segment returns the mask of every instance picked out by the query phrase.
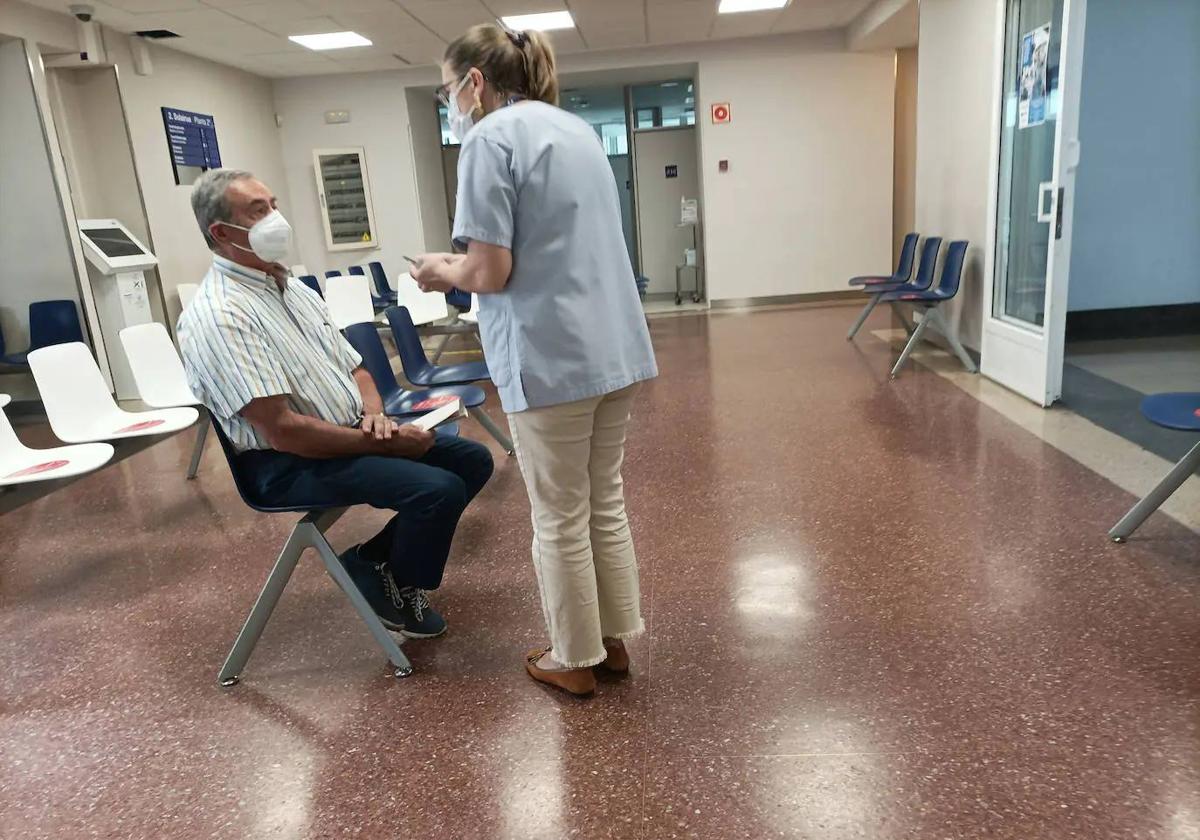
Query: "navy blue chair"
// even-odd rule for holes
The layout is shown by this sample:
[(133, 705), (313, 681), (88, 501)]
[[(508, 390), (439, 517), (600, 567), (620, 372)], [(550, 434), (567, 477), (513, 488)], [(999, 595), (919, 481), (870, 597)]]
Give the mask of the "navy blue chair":
[[(5, 364), (28, 366), (27, 358), (30, 352), (49, 346), (78, 342), (85, 343), (76, 305), (73, 300), (49, 300), (31, 303), (29, 307), (29, 324), (30, 348), (24, 352), (4, 355), (2, 360)], [(0, 354), (4, 348), (0, 345)]]
[[(1122, 543), (1186, 481), (1200, 466), (1200, 443), (1197, 443), (1144, 498), (1137, 503), (1108, 533), (1113, 542)], [(1200, 432), (1200, 393), (1185, 392), (1181, 393), (1160, 393), (1145, 397), (1140, 406), (1142, 413), (1147, 420), (1163, 428), (1194, 433)]]
[(364, 268), (360, 265), (353, 265), (349, 267), (348, 273), (351, 275), (365, 276), (365, 272)]
[(407, 677), (413, 672), (412, 666), (392, 635), (385, 628), (351, 579), (326, 537), (326, 532), (345, 512), (347, 508), (319, 505), (275, 506), (258, 497), (242, 472), (239, 456), (217, 420), (212, 418), (213, 427), (229, 465), (235, 486), (244, 502), (252, 509), (266, 513), (303, 513), (286, 541), (265, 584), (219, 672), (219, 684), (227, 688), (236, 685), (270, 617), (305, 550), (311, 547), (320, 556), (329, 575), (348, 597), (355, 609), (391, 662), (393, 677)]
[(325, 277), (329, 278), (342, 276), (340, 270), (334, 269), (325, 271)]
[(348, 326), (343, 331), (347, 339), (363, 358), (363, 365), (371, 375), (383, 401), (386, 415), (399, 418), (413, 417), (435, 409), (456, 397), (461, 399), (463, 406), (469, 410), (480, 407), (485, 401), (486, 395), (482, 388), (472, 385), (447, 386), (417, 391), (407, 391), (399, 385), (392, 370), (390, 361), (375, 325), (371, 323), (361, 323)]
[(911, 304), (922, 312), (922, 318), (910, 336), (908, 342), (891, 372), (891, 378), (895, 378), (928, 327), (935, 326), (945, 338), (966, 369), (972, 373), (978, 372), (976, 366), (942, 316), (939, 307), (956, 296), (961, 286), (962, 271), (969, 243), (965, 241), (954, 241), (949, 244), (940, 279), (936, 287), (923, 289), (907, 284), (879, 295), (881, 300), (891, 303), (904, 303)]
[(471, 307), (471, 294), (457, 289), (453, 289), (445, 294), (448, 305), (463, 312), (469, 311)]
[(905, 236), (900, 253), (896, 270), (892, 275), (871, 275), (855, 277), (849, 280), (849, 286), (868, 286), (880, 283), (905, 283), (910, 280), (915, 262), (916, 248), (920, 235), (916, 233), (910, 233)]
[(309, 287), (324, 299), (324, 293), (316, 276), (312, 275), (304, 275), (296, 278), (305, 285)]
[[(424, 387), (432, 387), (450, 385), (466, 385), (491, 379), (485, 360), (449, 365), (437, 365), (429, 361), (416, 328), (407, 309), (403, 307), (390, 307), (385, 313), (400, 356), (403, 372), (410, 383)], [(470, 408), (470, 413), (503, 448), (511, 456), (514, 452), (512, 441), (494, 422), (482, 408)]]
[(398, 295), (397, 291), (393, 290), (388, 282), (385, 269), (379, 261), (371, 261), (368, 265), (374, 290), (372, 299), (390, 306), (397, 304)]
[[(847, 340), (852, 340), (873, 310), (881, 301), (885, 293), (902, 289), (910, 291), (924, 291), (932, 286), (942, 239), (938, 237), (927, 237), (922, 246), (919, 266), (915, 277), (910, 282), (907, 277), (901, 280), (895, 275), (890, 278), (854, 278), (864, 280), (863, 291), (871, 297), (847, 334)], [(915, 329), (896, 304), (892, 303), (893, 309), (910, 335)], [(906, 238), (906, 247), (910, 236), (915, 238), (916, 234), (909, 234)], [(911, 259), (908, 268), (910, 276), (913, 265)], [(915, 253), (916, 243), (914, 238), (912, 247)]]

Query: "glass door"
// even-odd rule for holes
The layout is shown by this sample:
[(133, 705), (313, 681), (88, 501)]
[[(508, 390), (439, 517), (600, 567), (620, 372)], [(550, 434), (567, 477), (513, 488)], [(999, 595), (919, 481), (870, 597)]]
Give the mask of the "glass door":
[(997, 103), (996, 165), (991, 207), (994, 235), (989, 252), (989, 312), (985, 318), (981, 372), (1046, 407), (1060, 397), (1075, 168), (1078, 162), (1078, 110), (1086, 0), (1007, 0), (1001, 55), (1002, 86)]

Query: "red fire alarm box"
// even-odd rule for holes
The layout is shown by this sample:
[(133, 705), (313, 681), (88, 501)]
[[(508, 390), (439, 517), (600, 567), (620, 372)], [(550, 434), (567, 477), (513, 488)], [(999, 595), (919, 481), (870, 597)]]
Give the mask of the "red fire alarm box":
[(716, 103), (712, 105), (711, 113), (712, 115), (712, 122), (715, 124), (722, 124), (731, 122), (731, 111), (729, 103)]

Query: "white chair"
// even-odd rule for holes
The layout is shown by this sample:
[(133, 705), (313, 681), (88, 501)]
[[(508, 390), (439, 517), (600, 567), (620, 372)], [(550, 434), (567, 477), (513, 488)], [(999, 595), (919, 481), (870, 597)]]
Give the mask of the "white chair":
[(291, 274), (296, 277), (300, 277), (311, 273), (304, 264), (295, 264), (290, 267)]
[(363, 275), (328, 276), (325, 285), (325, 300), (335, 326), (340, 330), (353, 324), (374, 322), (376, 318), (368, 283), (368, 278)]
[(178, 294), (181, 306), (181, 312), (187, 309), (190, 304), (199, 290), (199, 284), (189, 283), (183, 283), (177, 285), (176, 289)]
[(17, 437), (3, 410), (12, 398), (6, 394), (0, 394), (0, 486), (5, 486), (77, 476), (98, 469), (110, 460), (115, 449), (108, 443), (92, 443), (43, 449), (32, 449), (24, 446)]
[(50, 425), (56, 436), (67, 443), (80, 443), (173, 433), (194, 424), (198, 416), (196, 408), (182, 407), (128, 413), (116, 404), (88, 347), (80, 342), (72, 342), (39, 349), (30, 353), (29, 363), (41, 396)]
[(399, 276), (396, 286), (398, 304), (407, 308), (414, 325), (419, 327), (450, 317), (449, 308), (444, 294), (433, 292), (422, 292), (410, 274), (406, 273)]
[[(185, 406), (199, 406), (200, 401), (191, 391), (181, 359), (165, 327), (161, 324), (154, 322), (124, 328), (119, 334), (141, 400), (153, 408), (171, 408)], [(188, 480), (195, 478), (203, 452), (209, 427), (208, 421), (197, 425), (197, 434), (187, 475)]]

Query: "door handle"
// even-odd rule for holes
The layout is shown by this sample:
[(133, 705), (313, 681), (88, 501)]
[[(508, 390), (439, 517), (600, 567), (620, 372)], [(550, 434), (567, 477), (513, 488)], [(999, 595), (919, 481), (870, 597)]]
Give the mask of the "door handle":
[(1065, 188), (1060, 187), (1057, 193), (1057, 200), (1055, 206), (1055, 239), (1060, 241), (1062, 237), (1063, 221), (1063, 212), (1062, 212), (1065, 196)]
[(1049, 210), (1045, 209), (1046, 199), (1048, 193), (1053, 199), (1054, 182), (1049, 181), (1040, 183), (1039, 187), (1037, 213), (1037, 221), (1041, 223), (1050, 223), (1054, 221), (1055, 208), (1053, 202)]

